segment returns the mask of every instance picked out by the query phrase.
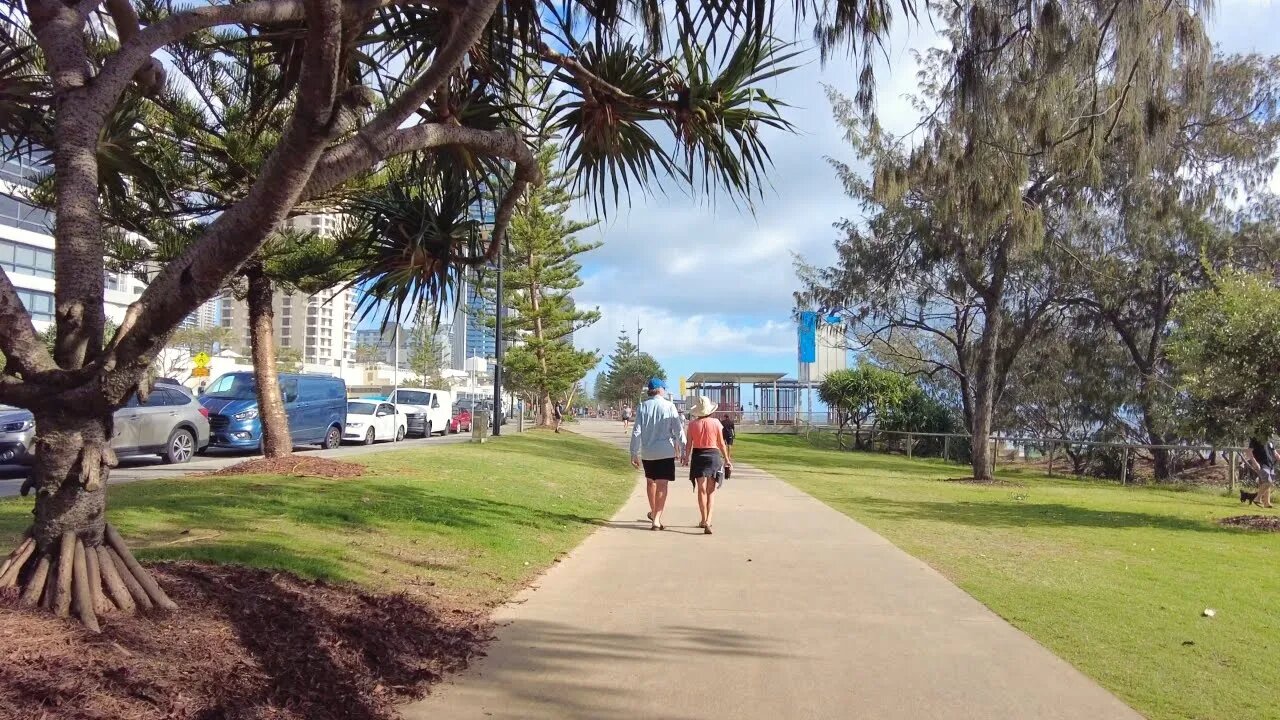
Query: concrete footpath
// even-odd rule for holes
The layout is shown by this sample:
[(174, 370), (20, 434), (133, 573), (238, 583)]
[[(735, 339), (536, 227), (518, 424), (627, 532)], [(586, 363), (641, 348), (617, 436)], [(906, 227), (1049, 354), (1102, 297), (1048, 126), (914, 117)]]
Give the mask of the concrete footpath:
[[(666, 532), (651, 532), (644, 518), (647, 508), (641, 484), (620, 512), (562, 562), (495, 614), (502, 626), (485, 659), (402, 711), (406, 720), (465, 720), (470, 718), (680, 720), (773, 720), (794, 718), (1050, 720), (1138, 720), (1134, 711), (920, 562), (865, 527), (766, 473), (737, 465), (733, 476), (718, 494), (713, 537), (700, 534), (695, 497), (686, 481), (674, 482), (665, 517)], [(573, 426), (579, 433), (623, 445), (621, 423), (588, 421)]]

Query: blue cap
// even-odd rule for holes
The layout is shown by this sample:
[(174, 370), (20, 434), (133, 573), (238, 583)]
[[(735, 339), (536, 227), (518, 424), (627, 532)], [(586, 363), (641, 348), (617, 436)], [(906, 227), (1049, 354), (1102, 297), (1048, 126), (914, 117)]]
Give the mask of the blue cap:
[(664, 380), (657, 377), (653, 377), (648, 382), (648, 390), (651, 392), (661, 389), (666, 389), (666, 385)]

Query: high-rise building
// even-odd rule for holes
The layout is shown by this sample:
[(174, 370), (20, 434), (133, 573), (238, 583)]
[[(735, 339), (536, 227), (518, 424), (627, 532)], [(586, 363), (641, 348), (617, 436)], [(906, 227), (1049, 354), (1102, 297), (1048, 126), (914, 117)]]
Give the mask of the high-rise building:
[(358, 329), (356, 333), (356, 346), (369, 346), (377, 348), (379, 352), (378, 362), (390, 364), (396, 361), (395, 345), (398, 338), (400, 344), (399, 363), (403, 367), (407, 361), (406, 354), (404, 350), (405, 340), (404, 331), (400, 323), (392, 322), (382, 326), (374, 328)]
[[(289, 291), (276, 291), (273, 296), (274, 325), (273, 330), (277, 347), (299, 349), (305, 364), (339, 368), (353, 367), (356, 342), (356, 321), (357, 297), (352, 289), (336, 287), (309, 296)], [(224, 295), (221, 308), (221, 325), (233, 329), (237, 342), (242, 342), (245, 349), (250, 347), (249, 322), (247, 302)], [(315, 215), (292, 218), (286, 222), (287, 226), (326, 234), (336, 232), (341, 220), (334, 215)]]
[(495, 330), (485, 324), (485, 319), (494, 316), (495, 304), (491, 299), (486, 298), (478, 291), (476, 282), (477, 276), (469, 271), (458, 284), (456, 292), (459, 300), (453, 317), (452, 328), (450, 365), (453, 369), (465, 369), (466, 358), (475, 357), (489, 358), (494, 357), (496, 351)]

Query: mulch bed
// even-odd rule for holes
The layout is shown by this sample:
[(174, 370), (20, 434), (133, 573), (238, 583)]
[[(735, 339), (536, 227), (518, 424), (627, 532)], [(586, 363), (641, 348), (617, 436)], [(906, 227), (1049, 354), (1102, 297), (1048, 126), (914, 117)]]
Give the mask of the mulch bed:
[(1225, 518), (1218, 520), (1218, 524), (1225, 526), (1250, 529), (1271, 532), (1280, 532), (1280, 516), (1246, 515)]
[(1019, 483), (999, 479), (985, 480), (979, 480), (972, 477), (961, 477), (959, 478), (946, 478), (942, 479), (943, 482), (967, 484), (973, 485), (993, 487), (1026, 487)]
[(19, 608), (12, 593), (0, 598), (0, 717), (85, 720), (389, 720), (396, 717), (395, 704), (423, 696), (443, 675), (464, 669), (491, 637), (488, 620), (465, 611), (433, 609), (402, 595), (374, 595), (355, 588), (302, 580), (292, 575), (236, 567), (191, 563), (152, 565), (152, 572), (182, 609), (177, 613), (129, 617), (119, 613), (103, 616), (103, 632), (96, 636), (70, 621)]
[(338, 479), (360, 477), (365, 473), (366, 467), (358, 464), (302, 455), (292, 455), (280, 458), (261, 458), (245, 461), (208, 473), (213, 476), (252, 475), (272, 474), (303, 477), (317, 477)]

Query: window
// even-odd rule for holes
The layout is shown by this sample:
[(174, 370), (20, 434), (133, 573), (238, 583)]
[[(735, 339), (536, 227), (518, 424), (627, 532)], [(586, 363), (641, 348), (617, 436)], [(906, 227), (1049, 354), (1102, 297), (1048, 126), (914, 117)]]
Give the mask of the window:
[(53, 322), (55, 304), (53, 294), (45, 292), (18, 289), (17, 293), (21, 301), (34, 321), (41, 322)]
[(53, 252), (50, 250), (7, 241), (0, 241), (0, 267), (7, 271), (22, 274), (45, 278), (52, 278), (54, 265)]
[(0, 224), (3, 224), (35, 232), (47, 234), (53, 225), (53, 219), (51, 214), (44, 210), (7, 195), (0, 194)]
[(291, 327), (291, 319), (286, 312), (286, 316), (282, 318), (281, 323), (282, 327), (287, 328)]

